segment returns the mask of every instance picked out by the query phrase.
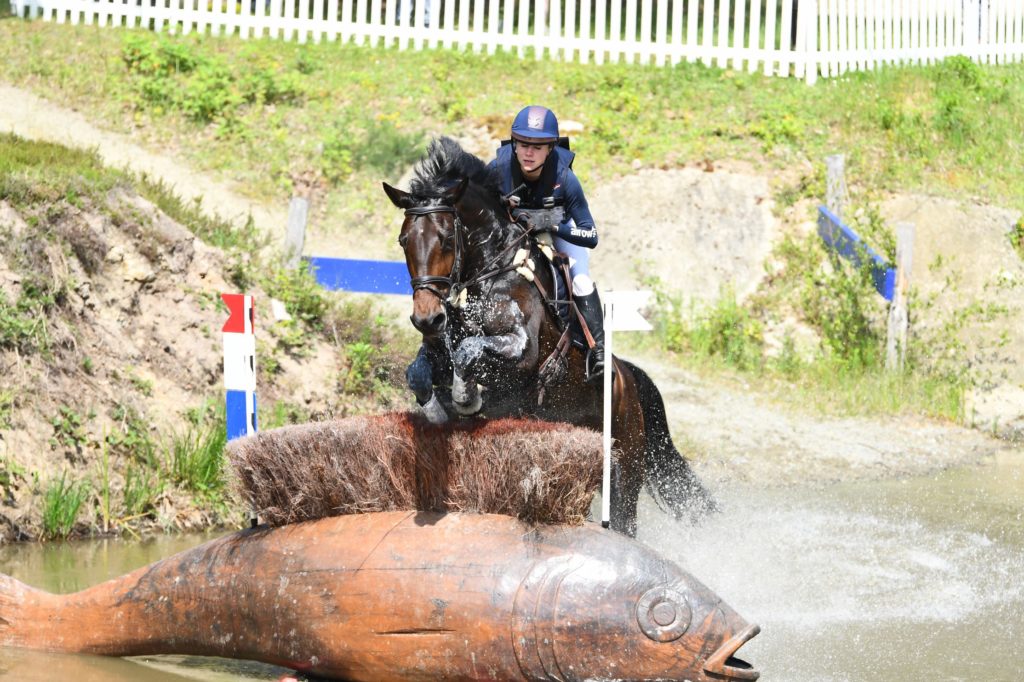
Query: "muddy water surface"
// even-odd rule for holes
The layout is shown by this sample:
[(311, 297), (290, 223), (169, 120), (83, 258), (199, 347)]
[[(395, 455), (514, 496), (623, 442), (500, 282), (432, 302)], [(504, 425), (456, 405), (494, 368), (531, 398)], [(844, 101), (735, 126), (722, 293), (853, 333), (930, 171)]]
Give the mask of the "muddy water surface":
[(717, 592), (743, 616), (762, 625), (762, 633), (742, 649), (742, 657), (756, 664), (764, 680), (794, 682), (954, 681), (1018, 682), (1024, 678), (1024, 460), (1017, 456), (977, 468), (949, 471), (925, 478), (832, 486), (824, 489), (732, 490), (721, 493), (725, 512), (697, 529), (667, 523), (648, 507), (641, 521), (641, 539), (663, 550)]
[[(952, 471), (925, 478), (811, 488), (762, 490), (730, 488), (718, 491), (725, 511), (698, 528), (669, 522), (648, 500), (641, 510), (641, 539), (680, 563), (718, 593), (749, 620), (760, 624), (763, 632), (740, 652), (772, 682), (953, 681), (1019, 682), (1024, 679), (1024, 481), (1024, 457), (1010, 457), (983, 467)], [(260, 664), (194, 657), (150, 657), (127, 660), (0, 650), (0, 679), (135, 682), (276, 680), (283, 670)], [(162, 537), (143, 542), (119, 541), (0, 547), (0, 569), (31, 585), (58, 592), (75, 591), (208, 540), (214, 536)]]
[[(219, 533), (185, 536), (162, 536), (142, 541), (110, 539), (96, 541), (0, 546), (0, 570), (32, 586), (59, 593), (74, 592), (115, 577), (215, 538)], [(39, 682), (181, 682), (186, 679), (207, 682), (231, 682), (277, 680), (285, 670), (259, 663), (184, 656), (141, 657), (126, 659), (76, 655), (59, 655), (0, 648), (0, 679)]]

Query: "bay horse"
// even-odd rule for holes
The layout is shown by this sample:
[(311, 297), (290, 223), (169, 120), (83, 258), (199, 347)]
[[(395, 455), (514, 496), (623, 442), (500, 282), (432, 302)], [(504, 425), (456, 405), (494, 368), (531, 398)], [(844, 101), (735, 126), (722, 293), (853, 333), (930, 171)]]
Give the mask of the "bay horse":
[[(527, 229), (512, 219), (491, 169), (449, 137), (434, 140), (417, 167), (408, 193), (383, 183), (385, 194), (406, 215), (399, 236), (414, 291), (411, 321), (424, 337), (420, 352), (407, 373), (410, 384), (431, 420), (473, 415), (486, 417), (527, 416), (602, 430), (603, 383), (586, 381), (584, 353), (566, 342), (565, 326), (556, 313), (559, 301), (551, 302), (557, 278)], [(616, 357), (614, 361), (612, 428), (617, 450), (613, 471), (611, 528), (635, 537), (637, 500), (644, 484), (661, 508), (680, 518), (687, 515), (695, 522), (717, 505), (672, 442), (661, 394), (649, 376), (634, 364)]]

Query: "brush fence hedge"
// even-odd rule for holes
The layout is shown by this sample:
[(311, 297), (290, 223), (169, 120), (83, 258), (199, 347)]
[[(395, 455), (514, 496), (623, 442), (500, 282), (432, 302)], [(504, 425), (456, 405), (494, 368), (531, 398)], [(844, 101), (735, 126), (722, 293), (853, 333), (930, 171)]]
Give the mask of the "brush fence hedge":
[(417, 0), (16, 0), (11, 0), (15, 15), (62, 22), (150, 28), (157, 31), (275, 38), (301, 41), (344, 41), (409, 49), (442, 48), (482, 51), (511, 50), (522, 56), (594, 63), (635, 62), (671, 65), (684, 61), (780, 76), (795, 76), (809, 82), (888, 64), (924, 64), (959, 54), (981, 63), (1017, 62), (1024, 56), (1024, 0)]

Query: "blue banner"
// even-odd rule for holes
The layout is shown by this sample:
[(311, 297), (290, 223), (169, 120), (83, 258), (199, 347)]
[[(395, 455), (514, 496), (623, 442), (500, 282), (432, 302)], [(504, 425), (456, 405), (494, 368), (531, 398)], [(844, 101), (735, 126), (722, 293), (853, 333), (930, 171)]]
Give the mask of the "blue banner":
[(406, 295), (413, 294), (406, 263), (402, 261), (384, 261), (318, 257), (305, 257), (307, 262), (318, 283), (326, 289), (368, 293)]

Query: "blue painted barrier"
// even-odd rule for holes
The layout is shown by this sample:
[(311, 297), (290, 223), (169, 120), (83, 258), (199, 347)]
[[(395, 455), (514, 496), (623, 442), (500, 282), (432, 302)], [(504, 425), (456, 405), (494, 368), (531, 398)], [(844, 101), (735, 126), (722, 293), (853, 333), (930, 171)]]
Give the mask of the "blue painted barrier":
[(827, 246), (859, 268), (864, 266), (863, 258), (869, 259), (872, 278), (876, 289), (886, 300), (893, 301), (896, 278), (896, 269), (892, 267), (863, 241), (860, 237), (825, 206), (820, 206), (818, 212), (818, 233)]
[(341, 290), (353, 292), (406, 295), (413, 294), (405, 261), (384, 261), (319, 257), (304, 258), (319, 284), (328, 290)]

